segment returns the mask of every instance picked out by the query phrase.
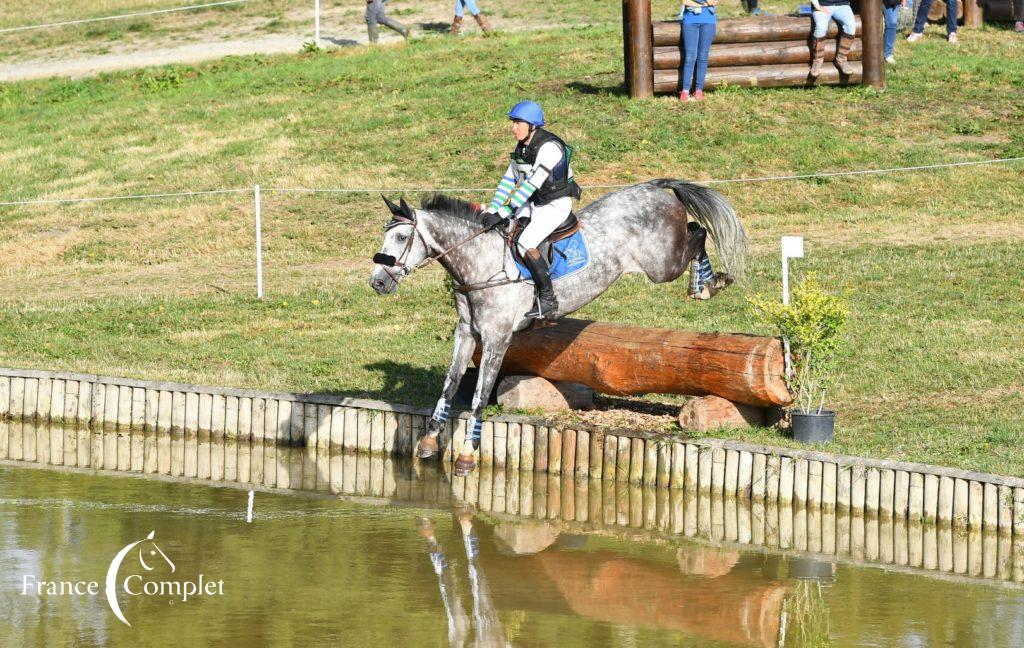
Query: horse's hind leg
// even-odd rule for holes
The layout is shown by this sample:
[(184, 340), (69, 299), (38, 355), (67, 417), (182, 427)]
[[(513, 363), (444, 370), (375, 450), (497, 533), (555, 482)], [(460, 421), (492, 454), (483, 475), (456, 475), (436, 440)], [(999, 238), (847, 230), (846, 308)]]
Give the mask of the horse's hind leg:
[(467, 425), (467, 434), (455, 465), (455, 474), (459, 476), (465, 475), (472, 471), (475, 465), (474, 451), (479, 448), (482, 425), (482, 415), (502, 363), (505, 354), (511, 341), (511, 332), (499, 340), (492, 340), (484, 339), (478, 378), (473, 400), (471, 417)]
[(437, 454), (439, 449), (438, 437), (446, 422), (450, 412), (451, 403), (475, 349), (475, 343), (469, 322), (461, 318), (456, 327), (452, 361), (444, 384), (442, 396), (438, 401), (428, 425), (427, 433), (419, 441), (415, 452), (419, 458), (428, 458)]
[[(684, 260), (687, 267), (691, 267), (691, 272), (689, 296), (696, 299), (708, 299), (714, 296), (721, 289), (733, 283), (733, 278), (726, 273), (714, 273), (705, 247), (706, 243), (707, 231), (694, 221), (687, 224), (688, 232), (688, 239), (684, 254)], [(690, 266), (696, 260), (696, 267)]]

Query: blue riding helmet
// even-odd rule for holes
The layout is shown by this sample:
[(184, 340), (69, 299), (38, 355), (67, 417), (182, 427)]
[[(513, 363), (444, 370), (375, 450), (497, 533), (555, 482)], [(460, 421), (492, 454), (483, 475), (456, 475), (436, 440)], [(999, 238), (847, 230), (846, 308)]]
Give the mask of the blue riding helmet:
[(525, 122), (537, 127), (543, 126), (545, 122), (543, 110), (540, 105), (533, 101), (521, 101), (514, 106), (507, 115), (511, 119)]

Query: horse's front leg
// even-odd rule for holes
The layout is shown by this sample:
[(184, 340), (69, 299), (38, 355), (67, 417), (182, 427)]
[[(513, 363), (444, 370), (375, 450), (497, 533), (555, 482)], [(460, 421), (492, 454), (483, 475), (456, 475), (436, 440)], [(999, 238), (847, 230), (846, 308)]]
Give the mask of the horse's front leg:
[(505, 354), (511, 342), (511, 332), (495, 340), (484, 338), (478, 378), (473, 399), (471, 417), (467, 424), (467, 434), (455, 465), (455, 474), (461, 476), (470, 473), (475, 466), (474, 451), (479, 448), (482, 425), (482, 414), (500, 369)]
[(475, 342), (468, 320), (460, 318), (455, 330), (455, 336), (452, 361), (444, 384), (442, 396), (438, 401), (428, 425), (427, 433), (418, 442), (416, 451), (418, 458), (428, 458), (437, 454), (439, 448), (438, 437), (446, 422), (449, 415), (452, 401), (475, 350)]

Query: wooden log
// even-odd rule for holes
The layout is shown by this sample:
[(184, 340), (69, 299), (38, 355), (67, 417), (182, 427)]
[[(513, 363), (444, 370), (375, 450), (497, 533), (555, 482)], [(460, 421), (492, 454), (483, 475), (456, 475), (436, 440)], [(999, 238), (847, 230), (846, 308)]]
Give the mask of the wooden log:
[(737, 334), (703, 333), (639, 327), (562, 318), (553, 326), (515, 335), (505, 357), (501, 372), (508, 374), (533, 374), (552, 380), (581, 383), (603, 393), (621, 395), (648, 393), (669, 393), (701, 396), (714, 394), (735, 402), (759, 406), (785, 405), (792, 401), (783, 379), (783, 356), (781, 343), (774, 338)]
[[(724, 19), (718, 21), (714, 40), (714, 44), (766, 42), (794, 40), (809, 40), (813, 31), (813, 22), (812, 17), (770, 16)], [(682, 42), (682, 29), (678, 20), (653, 23), (653, 46), (679, 46)], [(835, 38), (838, 34), (838, 25), (831, 20), (826, 38)], [(856, 36), (861, 34), (861, 20), (858, 15)]]
[[(746, 43), (714, 44), (709, 52), (708, 68), (743, 66), (793, 64), (800, 63), (809, 64), (811, 59), (810, 47), (806, 40)], [(683, 50), (680, 46), (655, 47), (654, 54), (654, 70), (678, 69), (682, 66)], [(835, 61), (837, 42), (834, 38), (826, 41), (825, 62)], [(861, 39), (856, 39), (848, 57), (852, 61), (861, 60), (863, 51)]]
[[(931, 6), (928, 13), (928, 20), (932, 22), (944, 22), (947, 14), (946, 5), (944, 1), (934, 1)], [(957, 7), (957, 14), (958, 20), (964, 17), (964, 0), (958, 0)]]
[(690, 399), (682, 407), (678, 416), (679, 423), (682, 428), (702, 432), (725, 427), (739, 427), (764, 426), (766, 418), (764, 408), (738, 403), (716, 396), (704, 396)]
[(984, 5), (984, 9), (983, 16), (985, 21), (992, 22), (1008, 22), (1013, 20), (1014, 16), (1014, 4), (1013, 0), (987, 0)]
[[(825, 65), (816, 79), (809, 77), (809, 65), (794, 64), (786, 65), (725, 67), (721, 68), (709, 68), (705, 81), (705, 90), (720, 88), (725, 85), (740, 87), (812, 87), (816, 85), (848, 85), (859, 84), (864, 76), (861, 61), (850, 61), (854, 73), (848, 76), (841, 75), (834, 65)], [(678, 70), (656, 70), (654, 74), (655, 93), (673, 93), (678, 91), (679, 79)]]

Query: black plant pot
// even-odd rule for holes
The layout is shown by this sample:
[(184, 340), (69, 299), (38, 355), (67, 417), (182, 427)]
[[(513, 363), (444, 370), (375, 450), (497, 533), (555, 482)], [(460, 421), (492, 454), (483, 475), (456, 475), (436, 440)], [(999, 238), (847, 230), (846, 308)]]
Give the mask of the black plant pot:
[(806, 443), (826, 443), (832, 441), (834, 436), (835, 411), (823, 410), (819, 413), (806, 413), (796, 410), (791, 412), (791, 427), (794, 440)]

